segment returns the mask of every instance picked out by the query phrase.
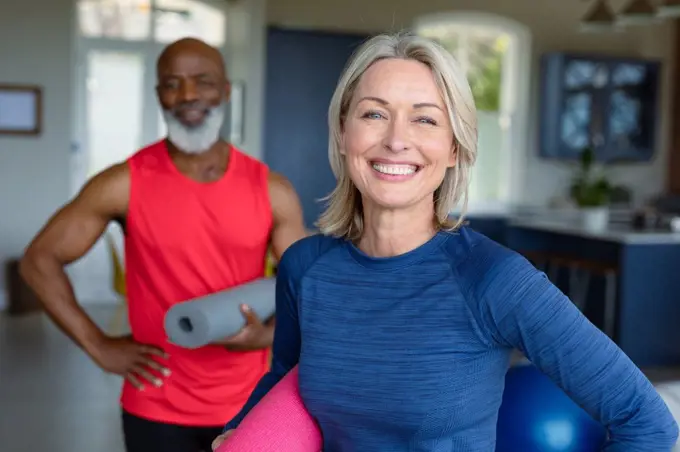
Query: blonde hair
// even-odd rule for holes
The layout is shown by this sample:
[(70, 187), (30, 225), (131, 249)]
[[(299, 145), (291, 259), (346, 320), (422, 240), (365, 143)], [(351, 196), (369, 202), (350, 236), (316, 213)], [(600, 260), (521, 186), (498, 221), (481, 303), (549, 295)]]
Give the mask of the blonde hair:
[[(316, 223), (322, 233), (352, 240), (358, 239), (363, 234), (363, 211), (360, 193), (349, 176), (344, 158), (340, 151), (342, 132), (345, 118), (360, 78), (371, 65), (380, 60), (394, 58), (414, 60), (424, 64), (430, 68), (444, 100), (453, 131), (454, 147), (457, 157), (455, 166), (447, 169), (443, 182), (435, 192), (435, 224), (439, 229), (456, 230), (463, 222), (463, 217), (467, 209), (470, 172), (477, 156), (477, 113), (471, 90), (465, 74), (451, 54), (437, 43), (424, 37), (403, 33), (389, 35), (384, 34), (373, 37), (356, 50), (344, 70), (331, 100), (328, 112), (329, 136), (328, 154), (332, 170), (337, 180), (336, 188), (326, 197), (327, 207)], [(462, 198), (463, 202), (461, 216), (453, 221), (449, 214)]]

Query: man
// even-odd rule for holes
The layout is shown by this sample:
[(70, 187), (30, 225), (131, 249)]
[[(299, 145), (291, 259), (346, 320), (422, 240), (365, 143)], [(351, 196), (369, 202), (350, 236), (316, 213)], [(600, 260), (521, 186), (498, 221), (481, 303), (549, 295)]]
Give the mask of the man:
[[(218, 138), (231, 88), (219, 51), (198, 40), (185, 39), (169, 45), (159, 58), (157, 95), (168, 127), (168, 138), (140, 150), (123, 163), (112, 166), (91, 179), (74, 199), (58, 211), (30, 244), (21, 263), (22, 275), (37, 293), (50, 317), (104, 370), (125, 377), (122, 395), (123, 427), (127, 452), (188, 452), (209, 451), (212, 440), (221, 432), (223, 425), (237, 413), (268, 366), (268, 348), (272, 342), (274, 322), (263, 323), (244, 305), (245, 327), (234, 336), (194, 351), (168, 343), (163, 327), (164, 315), (173, 304), (246, 283), (263, 276), (266, 254), (270, 246), (277, 260), (288, 246), (305, 235), (300, 203), (292, 187), (282, 176), (267, 171), (266, 166)], [(111, 338), (98, 328), (77, 303), (63, 267), (84, 255), (102, 235), (110, 221), (118, 221), (125, 231), (126, 277), (131, 337)]]

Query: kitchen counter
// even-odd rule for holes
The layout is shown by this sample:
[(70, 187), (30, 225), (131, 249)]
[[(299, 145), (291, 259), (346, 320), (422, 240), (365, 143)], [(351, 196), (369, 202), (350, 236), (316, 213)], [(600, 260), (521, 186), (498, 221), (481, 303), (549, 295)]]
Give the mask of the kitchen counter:
[(633, 245), (656, 244), (680, 244), (680, 233), (654, 229), (636, 230), (629, 226), (621, 223), (612, 223), (605, 230), (594, 231), (584, 228), (578, 221), (567, 219), (551, 219), (543, 217), (518, 217), (508, 219), (508, 226), (531, 229), (539, 231), (567, 234), (589, 239), (594, 239)]

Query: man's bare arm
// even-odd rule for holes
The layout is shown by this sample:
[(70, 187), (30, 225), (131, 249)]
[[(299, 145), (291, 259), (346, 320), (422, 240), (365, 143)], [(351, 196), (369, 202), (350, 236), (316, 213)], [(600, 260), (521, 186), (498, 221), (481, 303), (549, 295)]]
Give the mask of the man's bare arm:
[[(298, 197), (293, 187), (282, 175), (271, 172), (268, 179), (269, 195), (272, 208), (274, 223), (271, 238), (271, 246), (274, 257), (278, 261), (289, 246), (307, 235), (303, 219), (302, 211)], [(224, 340), (214, 342), (234, 350), (252, 350), (266, 348), (272, 346), (275, 323), (275, 316), (263, 322), (257, 318), (252, 311), (243, 311), (246, 321), (246, 326), (236, 335)]]
[[(308, 235), (304, 224), (303, 213), (299, 198), (291, 183), (283, 176), (277, 173), (271, 172), (269, 178), (269, 191), (274, 220), (274, 225), (271, 240), (271, 246), (272, 252), (277, 262), (289, 246)], [(266, 323), (273, 328), (275, 324), (275, 317), (273, 317)], [(273, 340), (273, 330), (270, 338)]]
[(65, 271), (64, 267), (85, 255), (102, 235), (109, 222), (126, 214), (129, 196), (129, 173), (125, 164), (119, 164), (104, 171), (90, 180), (76, 197), (53, 215), (28, 247), (21, 261), (20, 269), (21, 274), (40, 299), (47, 313), (64, 332), (91, 355), (98, 342), (103, 338), (103, 333), (87, 315), (76, 301), (72, 286)]
[(279, 261), (284, 252), (291, 245), (308, 235), (304, 224), (303, 213), (299, 198), (292, 185), (285, 177), (277, 173), (271, 172), (269, 178), (269, 192), (274, 219), (274, 223), (271, 240), (271, 246), (275, 259)]

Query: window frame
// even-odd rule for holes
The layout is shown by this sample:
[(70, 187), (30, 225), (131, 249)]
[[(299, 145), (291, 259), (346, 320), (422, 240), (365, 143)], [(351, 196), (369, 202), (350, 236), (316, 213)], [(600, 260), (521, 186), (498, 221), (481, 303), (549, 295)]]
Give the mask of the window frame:
[[(454, 12), (440, 12), (417, 17), (412, 24), (415, 33), (432, 26), (456, 26), (493, 28), (510, 36), (511, 41), (503, 68), (504, 74), (501, 91), (501, 108), (499, 112), (500, 120), (508, 124), (507, 138), (509, 142), (506, 146), (508, 151), (503, 163), (507, 171), (504, 175), (504, 191), (507, 191), (507, 197), (501, 200), (487, 201), (475, 201), (469, 204), (467, 213), (484, 215), (507, 214), (525, 198), (525, 179), (527, 172), (528, 153), (530, 148), (530, 137), (529, 126), (532, 71), (532, 36), (528, 27), (510, 18), (496, 14), (477, 11), (458, 11)], [(459, 213), (460, 206), (453, 213)]]

